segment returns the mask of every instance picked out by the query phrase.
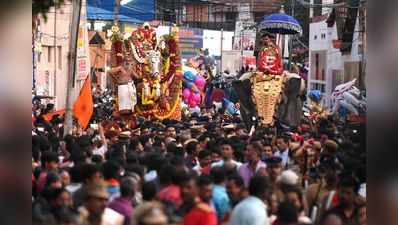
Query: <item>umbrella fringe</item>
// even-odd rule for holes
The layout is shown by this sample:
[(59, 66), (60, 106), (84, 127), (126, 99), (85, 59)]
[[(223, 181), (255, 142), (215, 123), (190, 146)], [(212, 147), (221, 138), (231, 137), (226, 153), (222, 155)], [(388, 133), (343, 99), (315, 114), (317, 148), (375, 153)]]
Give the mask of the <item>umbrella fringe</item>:
[(274, 29), (283, 29), (287, 31), (283, 33), (281, 34), (292, 34), (295, 32), (301, 35), (303, 31), (302, 32), (302, 28), (298, 25), (285, 22), (281, 22), (283, 21), (279, 22), (267, 22), (261, 23), (259, 27), (260, 27), (261, 30)]

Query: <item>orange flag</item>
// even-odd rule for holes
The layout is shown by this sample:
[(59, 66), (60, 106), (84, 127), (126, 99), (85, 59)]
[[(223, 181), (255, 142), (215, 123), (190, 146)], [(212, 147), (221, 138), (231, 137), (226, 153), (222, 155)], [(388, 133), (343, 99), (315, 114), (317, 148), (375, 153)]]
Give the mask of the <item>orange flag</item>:
[(88, 125), (94, 109), (93, 110), (94, 105), (93, 103), (91, 87), (90, 76), (88, 76), (85, 81), (81, 90), (80, 89), (80, 94), (76, 101), (74, 105), (73, 111), (74, 115), (77, 119), (80, 126), (84, 129), (86, 129), (87, 125)]
[(58, 115), (62, 115), (65, 114), (66, 109), (65, 111), (65, 109), (61, 109), (59, 110), (45, 114), (44, 116), (43, 114), (43, 117), (45, 121), (50, 122), (54, 116)]

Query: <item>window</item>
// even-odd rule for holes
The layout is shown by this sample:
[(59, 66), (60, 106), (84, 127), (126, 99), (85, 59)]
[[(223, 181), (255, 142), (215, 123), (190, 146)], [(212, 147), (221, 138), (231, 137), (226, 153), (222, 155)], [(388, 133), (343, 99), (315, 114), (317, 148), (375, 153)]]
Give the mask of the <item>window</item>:
[(314, 40), (317, 40), (317, 35), (314, 35)]
[(235, 21), (236, 19), (236, 13), (234, 12), (226, 12), (225, 17), (226, 17), (226, 21)]
[(40, 52), (38, 52), (37, 57), (38, 62), (40, 63), (41, 61), (41, 57), (42, 53)]
[(326, 38), (326, 34), (324, 33), (321, 34), (321, 39), (325, 39)]
[(316, 89), (317, 84), (315, 83), (311, 83), (311, 90), (316, 90), (317, 88)]
[(50, 46), (48, 46), (47, 49), (47, 57), (48, 63), (51, 63), (52, 59), (52, 50)]
[(58, 57), (57, 55), (58, 63), (58, 69), (61, 70), (62, 70), (62, 48), (63, 47), (59, 46), (57, 48)]

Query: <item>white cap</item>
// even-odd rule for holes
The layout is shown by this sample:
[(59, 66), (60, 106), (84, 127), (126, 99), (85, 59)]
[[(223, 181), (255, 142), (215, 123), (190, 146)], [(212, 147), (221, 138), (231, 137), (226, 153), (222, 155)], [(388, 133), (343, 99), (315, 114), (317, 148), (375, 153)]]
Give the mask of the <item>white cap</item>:
[(299, 180), (299, 177), (294, 171), (290, 170), (284, 170), (279, 178), (279, 182), (283, 184), (292, 185), (297, 185)]

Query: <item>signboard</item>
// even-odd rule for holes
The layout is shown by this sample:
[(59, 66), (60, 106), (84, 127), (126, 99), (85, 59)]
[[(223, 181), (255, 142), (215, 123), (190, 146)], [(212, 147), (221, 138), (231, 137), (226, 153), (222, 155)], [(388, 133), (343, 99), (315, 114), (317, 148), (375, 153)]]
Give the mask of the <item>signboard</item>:
[(76, 71), (76, 79), (79, 80), (84, 80), (90, 72), (89, 50), (89, 46), (88, 31), (86, 25), (87, 21), (86, 20), (86, 10), (85, 5), (84, 3), (82, 7), (81, 18), (79, 28), (77, 44)]
[(45, 72), (45, 86), (44, 93), (42, 94), (49, 96), (50, 94), (50, 73), (47, 69)]
[(234, 39), (233, 50), (237, 50), (252, 51), (252, 55), (253, 55), (255, 47), (256, 35), (255, 23), (253, 22), (246, 22), (238, 21), (237, 23), (236, 21), (236, 26)]
[(238, 12), (239, 12), (238, 16), (238, 20), (243, 21), (253, 20), (252, 19), (252, 14), (250, 8), (250, 4), (248, 3), (241, 3), (238, 7)]
[(198, 50), (203, 47), (203, 31), (202, 29), (194, 28), (180, 28), (179, 30), (179, 34), (181, 57), (184, 59), (188, 59), (194, 57), (198, 54)]

